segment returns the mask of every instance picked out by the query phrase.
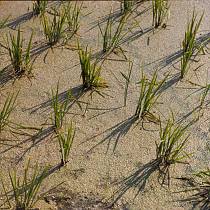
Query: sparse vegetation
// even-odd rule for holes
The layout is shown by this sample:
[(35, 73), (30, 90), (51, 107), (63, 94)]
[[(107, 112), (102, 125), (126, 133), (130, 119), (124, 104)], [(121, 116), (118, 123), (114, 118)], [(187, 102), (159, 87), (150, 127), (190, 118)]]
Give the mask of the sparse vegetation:
[(153, 17), (153, 25), (156, 29), (157, 28), (163, 25), (168, 15), (168, 8), (169, 10), (168, 0), (152, 0)]
[[(189, 197), (181, 196), (189, 205), (202, 210), (210, 209), (210, 170), (209, 166), (200, 171), (197, 167), (209, 162), (209, 154), (206, 153), (205, 142), (208, 148), (209, 120), (209, 101), (210, 85), (208, 72), (210, 63), (205, 61), (209, 59), (210, 31), (205, 29), (208, 23), (203, 14), (198, 15), (194, 8), (206, 7), (207, 17), (210, 15), (209, 4), (202, 2), (190, 4), (186, 1), (173, 3), (173, 14), (168, 25), (170, 0), (122, 0), (116, 3), (93, 1), (89, 2), (69, 1), (51, 1), (37, 0), (33, 3), (0, 2), (0, 14), (3, 18), (0, 22), (0, 150), (1, 157), (0, 178), (0, 209), (32, 210), (49, 208), (72, 209), (112, 209), (116, 207), (120, 209), (133, 208), (151, 209), (155, 208), (170, 209), (176, 208), (171, 201), (178, 185), (182, 193), (187, 191)], [(183, 28), (183, 21), (191, 10), (193, 10), (185, 29), (185, 35), (181, 43), (179, 39), (180, 32)], [(132, 200), (133, 193), (144, 195), (144, 188), (147, 192), (147, 198)], [(199, 63), (190, 76), (192, 61)], [(189, 179), (185, 177), (190, 170), (197, 171)], [(189, 185), (180, 185), (180, 180), (187, 180)], [(34, 163), (29, 160), (24, 167), (24, 160), (29, 156)], [(161, 198), (161, 207), (157, 206), (157, 198)], [(172, 187), (169, 192), (159, 187)], [(133, 190), (127, 197), (123, 195), (129, 190)], [(147, 190), (147, 183), (151, 178), (152, 182)], [(176, 206), (181, 206), (175, 195)], [(195, 160), (188, 162), (193, 153)], [(155, 188), (155, 193), (150, 193), (151, 188)], [(43, 182), (50, 176), (48, 184)], [(12, 15), (7, 18), (7, 11)], [(178, 73), (174, 72), (178, 65)], [(180, 49), (174, 49), (178, 44)], [(172, 117), (167, 117), (171, 111)], [(167, 27), (169, 30), (160, 30)], [(132, 172), (127, 174), (132, 167)]]
[(156, 148), (156, 152), (157, 160), (160, 160), (159, 167), (160, 172), (162, 176), (162, 183), (164, 183), (167, 179), (169, 184), (170, 176), (170, 166), (175, 164), (178, 163), (187, 163), (185, 162), (184, 162), (186, 158), (190, 156), (185, 150), (186, 145), (189, 137), (189, 135), (186, 136), (185, 133), (190, 124), (189, 124), (185, 126), (179, 125), (180, 124), (176, 125), (175, 126), (174, 119), (169, 119), (164, 129), (160, 123), (160, 143), (156, 143), (157, 147)]
[(102, 29), (100, 25), (99, 26), (100, 32), (103, 39), (103, 52), (108, 54), (119, 49), (124, 55), (123, 50), (120, 46), (122, 41), (124, 37), (128, 34), (129, 30), (124, 31), (125, 27), (125, 25), (129, 16), (129, 14), (125, 13), (120, 19), (117, 27), (115, 31), (114, 26), (114, 20), (113, 20), (110, 15), (106, 23), (106, 25), (104, 31)]
[(134, 0), (123, 0), (121, 3), (121, 11), (124, 13), (131, 12), (135, 2)]
[(66, 18), (66, 14), (65, 12), (61, 12), (59, 15), (55, 14), (53, 15), (53, 19), (51, 20), (49, 16), (43, 15), (41, 18), (41, 22), (44, 32), (44, 34), (49, 44), (52, 46), (58, 43), (61, 39), (65, 37), (66, 30), (65, 26)]
[[(13, 172), (9, 172), (10, 183), (12, 187), (12, 196), (9, 196), (7, 192), (5, 190), (5, 194), (7, 198), (7, 201), (10, 207), (14, 207), (11, 201), (12, 198), (14, 198), (15, 205), (15, 209), (18, 210), (24, 210), (31, 209), (39, 199), (39, 191), (42, 184), (46, 176), (47, 171), (47, 167), (42, 171), (38, 168), (38, 164), (35, 166), (31, 176), (30, 175), (29, 172), (30, 161), (29, 160), (24, 170), (24, 173), (23, 178), (17, 176), (17, 172), (14, 168)], [(6, 190), (6, 189), (2, 179), (3, 188)], [(29, 176), (31, 177), (30, 179)]]
[(88, 47), (86, 47), (84, 51), (78, 44), (79, 54), (80, 63), (81, 69), (81, 75), (83, 83), (84, 88), (88, 90), (89, 89), (95, 90), (99, 88), (103, 88), (108, 86), (107, 85), (103, 78), (101, 76), (101, 66), (99, 66), (95, 63), (91, 63), (91, 51), (88, 50)]
[(66, 6), (64, 6), (64, 8), (66, 16), (66, 21), (68, 26), (68, 30), (70, 33), (70, 38), (75, 34), (76, 34), (80, 26), (80, 18), (81, 14), (82, 4), (78, 5), (77, 1), (76, 3), (75, 1), (74, 6), (72, 2), (68, 2), (68, 5)]
[(11, 114), (14, 109), (15, 104), (18, 94), (18, 93), (16, 94), (12, 93), (14, 94), (9, 94), (6, 99), (6, 101), (5, 101), (3, 106), (0, 112), (0, 134), (4, 128), (10, 124), (10, 120), (9, 119)]
[(32, 33), (25, 52), (24, 53), (23, 46), (23, 39), (21, 36), (20, 28), (19, 28), (16, 36), (11, 34), (10, 33), (9, 39), (7, 35), (7, 39), (8, 49), (12, 65), (14, 69), (16, 75), (20, 75), (25, 74), (30, 75), (32, 70), (32, 65), (33, 63), (31, 59), (31, 55), (30, 51), (32, 46), (32, 42), (33, 32)]
[(157, 101), (157, 100), (160, 95), (159, 90), (160, 92), (160, 90), (167, 78), (167, 76), (162, 80), (159, 83), (157, 80), (157, 71), (155, 71), (151, 80), (151, 81), (148, 80), (144, 74), (143, 70), (142, 73), (142, 77), (139, 83), (140, 85), (140, 93), (136, 110), (135, 115), (138, 118), (145, 119), (145, 118), (150, 121), (157, 122), (159, 122), (159, 118), (152, 113), (151, 110), (154, 106)]
[(58, 133), (58, 132), (61, 128), (62, 127), (65, 115), (66, 114), (68, 109), (68, 105), (69, 101), (72, 96), (71, 92), (69, 91), (67, 95), (68, 95), (66, 100), (62, 102), (59, 102), (59, 93), (58, 95), (59, 88), (59, 84), (57, 84), (57, 88), (55, 94), (53, 90), (52, 91), (52, 99), (53, 117), (52, 117), (54, 128), (55, 128), (55, 132)]
[(41, 15), (39, 14), (43, 15), (45, 13), (48, 2), (47, 0), (36, 0), (33, 4), (33, 11), (35, 15)]
[(68, 161), (69, 154), (71, 149), (75, 134), (75, 129), (73, 125), (73, 124), (72, 122), (68, 129), (67, 133), (68, 134), (59, 132), (57, 136), (59, 144), (61, 157), (61, 165), (64, 166)]
[(185, 37), (183, 41), (182, 42), (182, 48), (183, 52), (181, 60), (181, 78), (184, 78), (189, 69), (189, 63), (193, 55), (196, 56), (199, 51), (194, 55), (195, 50), (199, 48), (199, 46), (197, 46), (196, 40), (196, 36), (200, 26), (201, 22), (203, 18), (204, 14), (202, 15), (198, 21), (197, 20), (197, 16), (195, 13), (195, 11), (193, 11), (193, 14), (190, 22), (188, 23), (187, 28), (185, 33)]

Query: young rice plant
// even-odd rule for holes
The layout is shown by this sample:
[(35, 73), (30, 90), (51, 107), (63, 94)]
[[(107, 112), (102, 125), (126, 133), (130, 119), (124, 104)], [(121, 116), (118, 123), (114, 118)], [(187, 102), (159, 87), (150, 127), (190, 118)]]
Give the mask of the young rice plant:
[(190, 156), (185, 150), (186, 145), (189, 137), (189, 135), (186, 136), (185, 133), (190, 124), (189, 124), (185, 126), (179, 125), (175, 125), (174, 120), (175, 119), (169, 119), (164, 129), (160, 123), (160, 143), (156, 144), (156, 154), (157, 160), (161, 161), (159, 163), (160, 177), (162, 177), (162, 183), (164, 183), (167, 179), (168, 181), (168, 185), (170, 182), (170, 166), (179, 163), (187, 163), (183, 161)]
[(67, 99), (66, 98), (64, 102), (59, 102), (59, 96), (58, 94), (59, 84), (57, 84), (57, 88), (55, 94), (53, 90), (52, 91), (52, 100), (53, 116), (53, 122), (55, 129), (55, 130), (57, 134), (59, 130), (62, 127), (65, 115), (66, 114), (68, 109), (68, 105), (69, 101), (72, 96), (71, 92), (69, 90), (68, 94)]
[[(196, 41), (196, 36), (200, 26), (201, 22), (203, 18), (204, 14), (202, 15), (198, 21), (196, 21), (197, 17), (198, 16), (194, 13), (196, 12), (194, 10), (193, 13), (191, 20), (188, 24), (187, 26), (187, 30), (185, 32), (185, 36), (183, 41), (182, 42), (182, 48), (183, 52), (181, 60), (181, 78), (184, 78), (189, 69), (189, 62), (191, 59), (195, 51), (199, 46), (197, 46)], [(197, 54), (195, 56), (198, 54), (199, 50), (198, 50)]]
[(124, 13), (131, 12), (133, 8), (135, 2), (133, 1), (135, 0), (123, 0), (121, 3), (121, 11)]
[(8, 97), (7, 97), (2, 109), (1, 108), (0, 115), (0, 134), (4, 128), (10, 124), (10, 122), (9, 118), (11, 114), (14, 109), (15, 104), (18, 94), (18, 93), (16, 94), (12, 93), (14, 94), (9, 94)]
[(66, 27), (65, 29), (66, 14), (65, 12), (61, 12), (59, 15), (55, 14), (54, 13), (52, 21), (49, 16), (43, 15), (41, 18), (41, 22), (44, 32), (44, 34), (49, 44), (52, 46), (58, 43), (59, 41), (60, 40), (65, 37)]
[(13, 195), (10, 197), (6, 191), (3, 181), (2, 182), (4, 191), (7, 198), (7, 202), (11, 208), (13, 206), (10, 200), (14, 197), (15, 203), (15, 209), (18, 210), (25, 210), (32, 209), (32, 208), (39, 199), (39, 191), (42, 184), (46, 176), (47, 172), (47, 168), (46, 168), (42, 171), (39, 170), (37, 163), (34, 169), (30, 178), (29, 177), (29, 166), (30, 162), (29, 160), (24, 170), (24, 174), (22, 178), (17, 176), (17, 172), (15, 169), (13, 172), (9, 172), (10, 183), (11, 183)]
[(139, 83), (140, 83), (140, 93), (136, 110), (135, 115), (138, 118), (140, 118), (144, 119), (145, 118), (149, 120), (149, 121), (158, 122), (159, 122), (159, 120), (151, 111), (157, 101), (157, 100), (160, 95), (159, 91), (165, 82), (167, 78), (167, 76), (162, 80), (159, 83), (157, 80), (157, 71), (155, 71), (151, 80), (152, 81), (148, 81), (142, 70), (142, 77)]
[(23, 51), (23, 39), (21, 36), (20, 27), (16, 36), (14, 36), (10, 34), (10, 40), (7, 35), (7, 39), (8, 49), (12, 65), (14, 69), (16, 75), (27, 74), (27, 75), (31, 74), (33, 61), (32, 63), (31, 59), (31, 55), (30, 52), (32, 44), (33, 31), (32, 33), (26, 49), (26, 52)]
[(74, 3), (70, 2), (69, 1), (67, 6), (64, 6), (64, 10), (66, 15), (66, 21), (68, 26), (68, 30), (70, 33), (70, 38), (75, 34), (76, 34), (80, 26), (80, 18), (81, 14), (82, 4), (78, 5), (77, 1), (74, 5), (72, 4)]
[(101, 66), (99, 66), (95, 63), (91, 63), (91, 51), (88, 50), (88, 46), (84, 51), (82, 48), (81, 49), (78, 43), (79, 55), (81, 70), (81, 75), (83, 83), (84, 89), (88, 90), (91, 89), (95, 89), (100, 88), (107, 87), (107, 85), (106, 83), (100, 75), (101, 73)]
[(125, 13), (121, 18), (115, 31), (114, 26), (114, 21), (109, 15), (105, 28), (104, 32), (99, 24), (99, 26), (100, 32), (102, 36), (103, 40), (103, 52), (108, 54), (116, 50), (120, 50), (124, 55), (124, 53), (121, 47), (120, 46), (121, 42), (126, 35), (128, 34), (129, 30), (127, 30), (124, 32), (126, 22), (127, 22), (129, 15), (130, 14)]
[(57, 136), (60, 148), (61, 160), (61, 165), (64, 166), (68, 161), (69, 154), (71, 149), (72, 145), (75, 135), (75, 130), (72, 123), (71, 123), (70, 127), (68, 129), (67, 134), (59, 132)]
[(40, 15), (44, 14), (47, 6), (48, 2), (47, 0), (36, 0), (33, 4), (33, 11), (35, 15), (39, 15), (42, 14)]
[(165, 20), (168, 14), (168, 0), (152, 0), (153, 17), (153, 25), (156, 29), (157, 28), (163, 25), (164, 24), (164, 20)]

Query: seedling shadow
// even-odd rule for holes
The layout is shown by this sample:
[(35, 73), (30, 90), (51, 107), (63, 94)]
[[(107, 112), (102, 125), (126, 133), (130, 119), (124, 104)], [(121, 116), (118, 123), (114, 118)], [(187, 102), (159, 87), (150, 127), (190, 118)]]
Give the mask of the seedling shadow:
[(199, 189), (197, 189), (198, 192), (189, 197), (185, 199), (184, 199), (178, 201), (185, 202), (192, 204), (192, 210), (196, 209), (205, 210), (209, 210), (210, 208), (210, 200), (209, 196), (210, 192), (210, 186), (206, 187), (202, 187)]
[(165, 82), (160, 89), (157, 94), (161, 94), (169, 88), (176, 84), (180, 81), (180, 77), (181, 78), (179, 73), (177, 73), (171, 77), (171, 79)]
[(208, 185), (201, 185), (196, 182), (195, 181), (194, 179), (190, 178), (182, 178), (183, 181), (186, 181), (186, 183), (185, 187), (188, 189), (181, 191), (175, 193), (192, 192), (193, 192), (191, 195), (184, 199), (180, 199), (177, 201), (184, 203), (188, 203), (192, 206), (192, 210), (196, 209), (205, 210), (209, 210), (210, 208), (210, 196), (209, 198), (210, 192), (210, 186)]
[(25, 22), (29, 20), (35, 15), (33, 11), (29, 12), (28, 12), (20, 16), (9, 21), (6, 26), (11, 28), (12, 29), (16, 29), (16, 27)]
[(0, 152), (0, 154), (3, 154), (15, 148), (17, 148), (21, 147), (29, 142), (31, 142), (31, 145), (26, 149), (24, 151), (21, 155), (17, 160), (17, 164), (18, 163), (22, 160), (26, 153), (32, 149), (34, 147), (41, 143), (45, 139), (54, 133), (54, 126), (50, 126), (50, 127), (44, 129), (40, 129), (36, 134), (14, 145), (9, 145), (9, 147)]
[(14, 80), (14, 71), (12, 65), (10, 65), (12, 64), (8, 65), (1, 70), (0, 73), (0, 86), (3, 86), (9, 82), (9, 81)]
[[(77, 101), (75, 100), (78, 100), (84, 93), (83, 89), (84, 90), (82, 85), (78, 85), (80, 86), (77, 86), (69, 90), (67, 90), (59, 94), (58, 95), (58, 99), (59, 103), (61, 103), (65, 101), (68, 97), (69, 91), (71, 92), (74, 98), (74, 99), (69, 102), (73, 102), (69, 105), (69, 108), (73, 106), (72, 105)], [(51, 107), (53, 100), (51, 99), (49, 100), (48, 100), (40, 104), (35, 106), (28, 109), (26, 110), (31, 110), (31, 113), (35, 113), (41, 109), (45, 111)]]
[(142, 166), (118, 183), (119, 184), (121, 185), (117, 191), (116, 191), (112, 197), (114, 200), (112, 203), (113, 206), (128, 190), (129, 190), (134, 187), (135, 188), (137, 188), (137, 193), (136, 191), (135, 198), (136, 198), (139, 193), (143, 191), (144, 191), (145, 188), (148, 180), (153, 173), (158, 170), (158, 165), (159, 167), (160, 161), (157, 159), (155, 159), (146, 164)]
[(100, 145), (108, 141), (107, 146), (106, 154), (109, 150), (113, 141), (114, 141), (113, 150), (114, 153), (116, 149), (119, 142), (120, 138), (124, 136), (128, 133), (132, 126), (135, 121), (136, 123), (137, 118), (134, 116), (131, 117), (117, 124), (103, 132), (104, 133), (111, 131), (110, 132), (107, 136), (98, 143), (91, 148), (88, 152), (90, 152)]

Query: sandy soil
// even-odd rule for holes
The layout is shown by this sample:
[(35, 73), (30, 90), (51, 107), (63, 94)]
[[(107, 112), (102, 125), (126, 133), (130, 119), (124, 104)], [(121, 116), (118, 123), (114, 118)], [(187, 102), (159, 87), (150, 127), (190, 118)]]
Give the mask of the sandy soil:
[[(53, 132), (51, 124), (51, 88), (55, 89), (59, 79), (59, 97), (61, 101), (65, 99), (67, 91), (72, 89), (76, 95), (81, 89), (80, 68), (77, 50), (71, 50), (76, 44), (76, 38), (72, 39), (67, 47), (60, 47), (44, 50), (46, 41), (38, 18), (31, 18), (32, 2), (5, 1), (0, 3), (0, 19), (10, 15), (10, 20), (8, 26), (0, 31), (0, 43), (5, 45), (6, 36), (9, 32), (15, 33), (19, 25), (25, 39), (29, 39), (32, 29), (34, 30), (33, 49), (40, 49), (39, 55), (36, 59), (33, 71), (34, 77), (30, 79), (23, 77), (15, 81), (10, 78), (0, 79), (0, 105), (4, 102), (8, 93), (20, 90), (17, 101), (17, 105), (11, 117), (14, 122), (43, 129), (38, 135), (33, 131), (28, 131), (33, 137), (16, 135), (15, 137), (6, 131), (1, 134), (0, 157), (0, 164), (1, 174), (8, 188), (8, 169), (18, 168), (20, 175), (26, 162), (30, 158), (33, 166), (37, 162), (40, 167), (49, 166), (51, 170), (43, 185), (41, 192), (48, 192), (42, 200), (37, 203), (37, 207), (44, 210), (51, 209), (104, 209), (112, 203), (118, 196), (117, 191), (121, 188), (123, 179), (134, 173), (143, 167), (148, 176), (145, 188), (135, 197), (137, 189), (132, 187), (109, 209), (156, 210), (183, 210), (192, 208), (192, 204), (181, 200), (188, 197), (190, 193), (177, 193), (185, 189), (183, 182), (174, 178), (188, 176), (192, 173), (209, 165), (210, 156), (206, 148), (210, 146), (209, 127), (209, 108), (204, 109), (203, 117), (188, 130), (190, 136), (187, 151), (194, 153), (188, 165), (178, 165), (173, 168), (170, 188), (159, 186), (156, 172), (150, 174), (152, 162), (155, 158), (155, 141), (159, 141), (159, 126), (153, 123), (145, 123), (145, 129), (142, 129), (141, 124), (133, 123), (130, 117), (134, 114), (138, 98), (139, 89), (137, 83), (140, 77), (140, 69), (143, 68), (149, 77), (157, 68), (160, 79), (170, 70), (170, 76), (154, 111), (159, 114), (164, 123), (170, 113), (170, 109), (174, 112), (177, 121), (189, 122), (197, 116), (197, 112), (190, 113), (199, 103), (200, 90), (186, 80), (205, 85), (210, 82), (210, 78), (206, 76), (210, 68), (210, 57), (208, 53), (199, 57), (199, 62), (193, 62), (187, 78), (182, 81), (178, 81), (176, 76), (179, 72), (180, 64), (180, 48), (187, 22), (191, 16), (194, 6), (200, 16), (205, 11), (198, 38), (205, 38), (210, 37), (210, 0), (191, 1), (170, 1), (170, 15), (166, 29), (157, 30), (154, 34), (151, 29), (152, 19), (151, 3), (147, 2), (139, 6), (130, 20), (130, 24), (134, 23), (134, 16), (141, 27), (135, 27), (132, 32), (128, 34), (123, 45), (126, 54), (134, 63), (128, 95), (127, 107), (123, 107), (124, 87), (125, 82), (120, 72), (127, 73), (129, 65), (121, 55), (112, 55), (103, 64), (103, 76), (110, 87), (103, 91), (107, 94), (104, 98), (97, 94), (93, 95), (92, 100), (88, 93), (82, 95), (79, 99), (82, 103), (83, 111), (74, 103), (66, 117), (66, 122), (74, 121), (76, 125), (76, 134), (69, 162), (65, 167), (58, 169), (59, 159), (58, 143)], [(92, 48), (94, 53), (100, 52), (102, 45), (99, 35), (98, 20), (102, 25), (112, 7), (115, 17), (119, 16), (120, 3), (115, 1), (85, 1), (83, 5), (83, 15), (81, 19), (81, 26), (77, 36), (83, 45), (87, 44)], [(0, 70), (11, 63), (7, 51), (0, 46)], [(193, 69), (202, 64), (204, 64), (195, 74)]]

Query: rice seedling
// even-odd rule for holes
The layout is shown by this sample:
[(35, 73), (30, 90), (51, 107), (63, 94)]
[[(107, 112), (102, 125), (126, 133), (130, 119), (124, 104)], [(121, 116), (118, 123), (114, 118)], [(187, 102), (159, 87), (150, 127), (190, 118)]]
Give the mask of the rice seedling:
[(60, 40), (65, 37), (66, 27), (65, 29), (66, 14), (65, 12), (61, 12), (59, 15), (55, 14), (54, 13), (53, 18), (52, 20), (44, 14), (41, 18), (41, 22), (44, 32), (44, 34), (48, 42), (51, 46), (55, 45)]
[(124, 13), (131, 12), (133, 8), (135, 2), (133, 1), (135, 0), (123, 0), (121, 3), (121, 11)]
[(29, 174), (30, 170), (29, 169), (30, 162), (29, 160), (24, 170), (24, 173), (23, 178), (17, 176), (17, 170), (16, 172), (15, 168), (13, 172), (9, 172), (9, 177), (12, 188), (12, 196), (10, 197), (6, 191), (6, 189), (2, 180), (3, 187), (5, 191), (5, 194), (7, 198), (7, 201), (10, 207), (12, 207), (11, 199), (14, 198), (15, 205), (15, 209), (18, 210), (23, 210), (32, 209), (32, 208), (36, 203), (39, 199), (39, 195), (38, 194), (41, 186), (43, 182), (46, 177), (47, 172), (47, 168), (46, 168), (42, 171), (38, 168), (38, 164), (36, 164), (32, 173), (31, 178), (29, 178)]
[(33, 4), (33, 11), (35, 15), (39, 15), (42, 14), (40, 15), (44, 14), (47, 6), (48, 2), (47, 0), (36, 0)]
[(81, 12), (82, 6), (82, 4), (78, 5), (78, 4), (79, 3), (75, 2), (74, 6), (72, 2), (68, 2), (68, 5), (64, 7), (64, 10), (66, 14), (66, 20), (68, 27), (68, 31), (72, 32), (71, 33), (70, 37), (71, 37), (75, 34), (76, 34), (80, 26), (80, 22), (79, 24)]
[(90, 51), (87, 46), (84, 51), (79, 45), (79, 43), (78, 42), (79, 55), (81, 70), (81, 75), (84, 89), (88, 90), (90, 89), (95, 90), (98, 88), (102, 88), (107, 87), (107, 85), (106, 83), (100, 75), (101, 73), (101, 66), (99, 66), (95, 63), (91, 63), (91, 51)]
[(126, 81), (125, 86), (124, 101), (124, 106), (126, 106), (127, 102), (128, 89), (129, 87), (130, 79), (133, 66), (133, 64), (134, 63), (130, 62), (129, 63), (128, 75), (125, 75), (125, 74), (121, 72), (121, 74), (125, 80)]
[(10, 124), (10, 120), (9, 119), (11, 114), (14, 109), (15, 104), (18, 94), (18, 93), (16, 94), (12, 93), (14, 94), (9, 94), (5, 101), (3, 106), (0, 112), (0, 134), (4, 128)]
[(168, 75), (162, 80), (158, 82), (157, 79), (157, 71), (155, 71), (151, 80), (151, 81), (148, 80), (142, 70), (142, 77), (139, 83), (140, 85), (140, 93), (136, 110), (135, 115), (137, 118), (141, 118), (143, 119), (145, 118), (149, 120), (149, 121), (158, 122), (160, 122), (159, 121), (158, 117), (154, 115), (151, 111), (157, 101), (157, 100), (160, 95), (159, 91), (163, 85), (166, 80), (168, 76)]
[(168, 4), (168, 0), (152, 0), (153, 17), (153, 25), (156, 29), (157, 28), (163, 25), (166, 18), (168, 14), (169, 5)]
[(167, 178), (169, 184), (170, 178), (170, 166), (175, 164), (180, 163), (186, 164), (185, 159), (190, 156), (185, 150), (186, 145), (188, 141), (189, 135), (186, 136), (185, 133), (190, 124), (188, 124), (185, 126), (179, 125), (175, 125), (174, 120), (175, 119), (169, 119), (166, 125), (163, 129), (161, 123), (160, 124), (160, 143), (156, 143), (156, 159), (160, 161), (159, 163), (160, 177), (162, 177), (162, 182), (163, 184)]
[(75, 135), (75, 130), (72, 123), (71, 123), (70, 127), (68, 129), (67, 134), (66, 134), (59, 132), (57, 136), (60, 148), (61, 160), (61, 165), (64, 166), (68, 161), (69, 154), (71, 149), (72, 145)]
[(124, 32), (126, 22), (127, 22), (129, 15), (130, 14), (125, 13), (120, 19), (117, 27), (115, 31), (114, 28), (114, 20), (109, 15), (104, 31), (102, 29), (100, 25), (98, 25), (100, 30), (101, 35), (103, 39), (103, 52), (108, 54), (114, 51), (119, 50), (124, 54), (123, 50), (120, 46), (121, 43), (124, 37), (128, 34), (129, 30), (127, 30)]
[(198, 48), (196, 41), (196, 36), (200, 26), (202, 20), (204, 15), (204, 12), (198, 21), (197, 20), (197, 16), (195, 13), (195, 11), (193, 11), (193, 14), (190, 22), (188, 23), (187, 28), (185, 32), (185, 36), (183, 41), (182, 42), (182, 48), (183, 52), (181, 60), (181, 78), (184, 78), (189, 69), (189, 62), (191, 59), (193, 55), (196, 56), (200, 50), (198, 50), (198, 52), (194, 55), (196, 48)]
[(31, 74), (33, 62), (31, 60), (31, 56), (30, 52), (32, 45), (32, 41), (33, 33), (32, 31), (25, 53), (23, 50), (23, 39), (21, 36), (20, 27), (18, 30), (17, 36), (14, 36), (10, 34), (10, 42), (8, 36), (7, 37), (7, 41), (8, 49), (12, 65), (14, 69), (16, 75), (26, 74), (29, 75)]
[(64, 102), (59, 102), (59, 97), (58, 92), (59, 88), (59, 84), (57, 84), (57, 88), (55, 94), (53, 90), (52, 91), (52, 101), (53, 115), (52, 120), (53, 118), (53, 124), (55, 128), (55, 132), (58, 133), (59, 129), (61, 129), (65, 115), (66, 114), (68, 109), (68, 105), (69, 101), (72, 96), (71, 92), (69, 90), (67, 98)]

